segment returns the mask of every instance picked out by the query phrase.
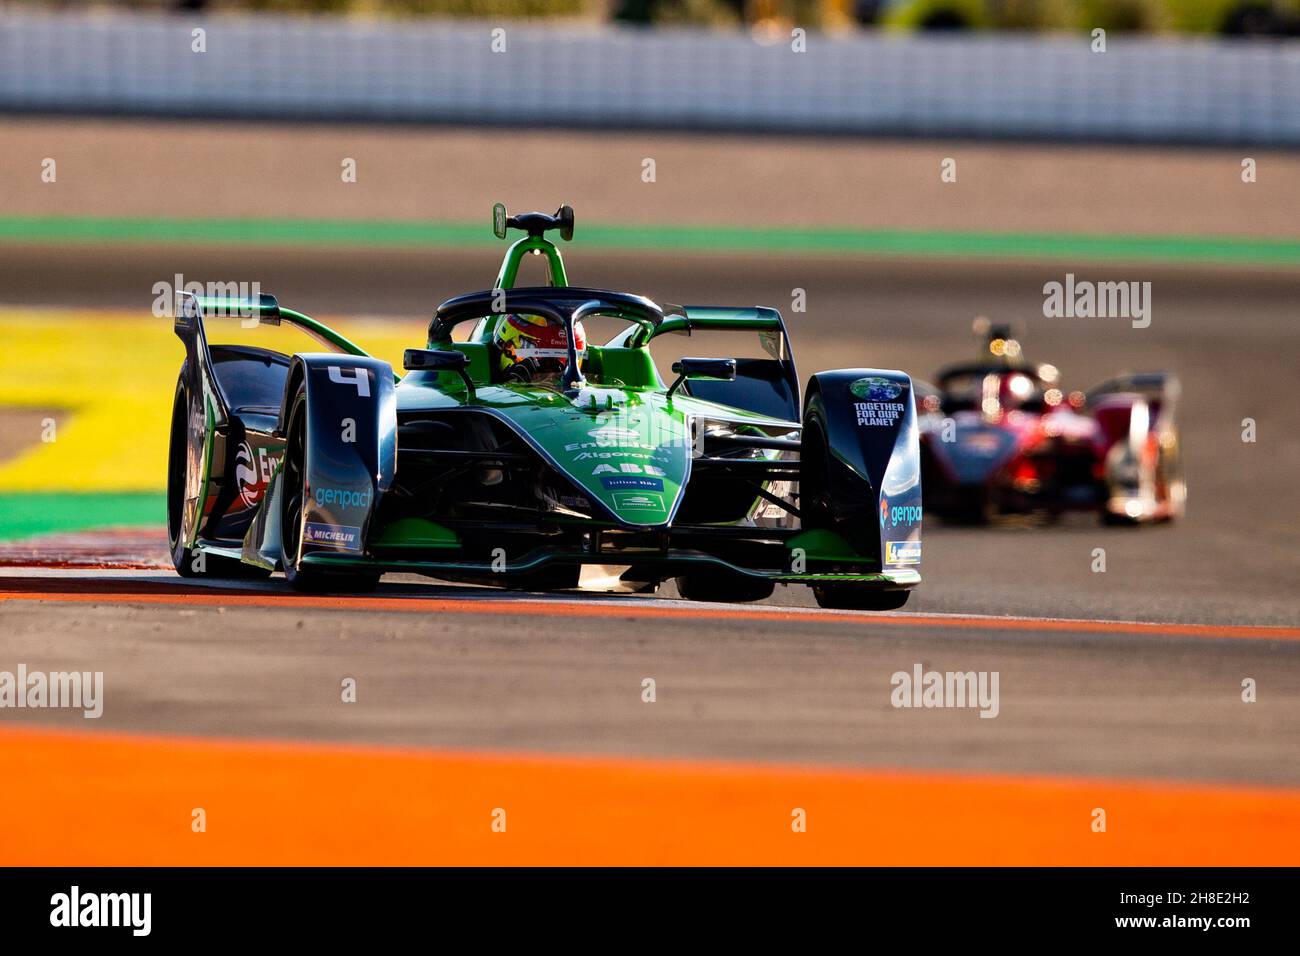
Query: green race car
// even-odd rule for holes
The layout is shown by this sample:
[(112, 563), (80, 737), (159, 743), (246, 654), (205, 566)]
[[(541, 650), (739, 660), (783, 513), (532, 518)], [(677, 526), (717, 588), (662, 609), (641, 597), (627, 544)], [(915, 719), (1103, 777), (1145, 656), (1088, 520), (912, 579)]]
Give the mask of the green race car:
[[(660, 305), (641, 295), (571, 286), (550, 231), (572, 238), (573, 209), (509, 216), (499, 203), (492, 223), (498, 238), (517, 228), (493, 288), (449, 299), (435, 310), (425, 347), (406, 350), (403, 376), (323, 325), (262, 295), (254, 301), (180, 294), (174, 328), (187, 349), (173, 401), (168, 485), (168, 527), (174, 565), (185, 576), (257, 576), (280, 570), (298, 590), (348, 591), (373, 587), (382, 573), (407, 573), (532, 590), (583, 589), (649, 592), (671, 577), (688, 600), (760, 601), (779, 583), (810, 585), (821, 606), (883, 610), (901, 607), (920, 578), (921, 511), (918, 433), (910, 378), (898, 370), (850, 369), (816, 373), (801, 394), (784, 321), (773, 309)], [(663, 335), (729, 332), (756, 357), (680, 358), (666, 383), (650, 354)], [(234, 317), (244, 328), (292, 326), (319, 342), (322, 351), (293, 353), (217, 342), (213, 330)], [(529, 254), (545, 257), (549, 286), (515, 287), (520, 262)], [(619, 331), (603, 347), (586, 343), (586, 324), (611, 324)]]

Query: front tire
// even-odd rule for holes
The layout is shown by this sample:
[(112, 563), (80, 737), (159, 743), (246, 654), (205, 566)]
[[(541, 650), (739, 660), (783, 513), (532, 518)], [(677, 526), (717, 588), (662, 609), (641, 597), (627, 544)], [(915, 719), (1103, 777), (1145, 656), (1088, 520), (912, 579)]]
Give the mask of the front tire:
[(505, 588), (522, 591), (535, 592), (545, 592), (571, 590), (578, 588), (581, 575), (581, 567), (576, 565), (548, 565), (538, 569), (508, 575), (502, 583)]
[(812, 590), (819, 606), (826, 609), (880, 611), (898, 610), (906, 604), (911, 592), (906, 590), (878, 590), (843, 584), (834, 585), (813, 585)]
[(727, 603), (745, 603), (765, 600), (773, 595), (775, 584), (770, 580), (738, 575), (716, 570), (701, 570), (676, 578), (676, 586), (682, 598), (692, 601)]

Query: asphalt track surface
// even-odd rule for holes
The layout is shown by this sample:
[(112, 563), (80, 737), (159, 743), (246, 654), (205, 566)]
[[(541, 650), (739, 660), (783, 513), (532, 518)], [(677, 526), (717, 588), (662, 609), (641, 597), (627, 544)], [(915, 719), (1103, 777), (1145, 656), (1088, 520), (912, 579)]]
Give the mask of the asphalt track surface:
[[(1027, 356), (1059, 365), (1068, 386), (1081, 388), (1125, 369), (1167, 368), (1184, 379), (1182, 421), (1190, 494), (1187, 520), (1170, 526), (1112, 530), (1083, 515), (1046, 528), (1015, 520), (984, 528), (944, 528), (927, 518), (922, 586), (901, 614), (865, 615), (817, 611), (803, 588), (783, 588), (765, 605), (696, 605), (677, 600), (670, 585), (657, 597), (529, 596), (401, 578), (363, 600), (292, 597), (279, 582), (241, 590), (193, 586), (157, 570), (118, 573), (9, 568), (0, 579), (0, 659), (49, 668), (103, 669), (111, 687), (104, 730), (548, 754), (587, 754), (861, 768), (887, 768), (1282, 787), (1300, 785), (1300, 648), (1295, 474), (1300, 463), (1296, 397), (1300, 274), (1262, 269), (1153, 267), (1149, 265), (586, 255), (576, 246), (568, 258), (573, 281), (643, 292), (665, 302), (778, 305), (790, 318), (801, 375), (829, 367), (899, 367), (919, 377), (974, 352), (969, 323), (977, 313), (1021, 323)], [(147, 309), (152, 282), (172, 274), (254, 277), (285, 303), (312, 314), (419, 315), (443, 298), (490, 282), (491, 262), (473, 254), (135, 246), (118, 248), (5, 248), (0, 302)], [(1120, 319), (1044, 319), (1041, 287), (1069, 271), (1084, 279), (1152, 281), (1153, 322), (1141, 330)], [(890, 706), (890, 675), (919, 663), (927, 670), (998, 671), (1001, 682), (998, 718), (982, 720), (975, 709), (896, 709)], [(16, 718), (30, 725), (85, 728), (67, 712), (31, 711)], [(340, 707), (339, 681), (358, 678), (359, 704)], [(795, 287), (807, 290), (808, 312), (789, 310)], [(1245, 417), (1257, 421), (1258, 441), (1240, 440)], [(1258, 702), (1241, 701), (1244, 679), (1257, 681)], [(643, 679), (656, 681), (656, 703), (641, 701)], [(1096, 548), (1105, 549), (1106, 572), (1093, 572)]]
[[(12, 568), (1, 579), (6, 655), (51, 669), (103, 670), (111, 691), (98, 729), (146, 732), (168, 729), (207, 736), (327, 740), (454, 749), (622, 754), (798, 764), (894, 767), (1300, 784), (1291, 729), (1300, 724), (1300, 672), (1294, 666), (1300, 628), (1203, 627), (902, 613), (889, 615), (587, 596), (532, 596), (414, 583), (390, 583), (372, 597), (315, 598), (288, 594), (273, 584), (236, 590), (182, 585), (170, 574), (70, 572), (36, 579)], [(909, 710), (890, 707), (891, 675), (917, 663), (927, 670), (999, 672), (999, 706), (989, 720), (976, 710)], [(1243, 705), (1239, 682), (1248, 675), (1260, 681), (1264, 703)], [(340, 706), (338, 690), (345, 676), (358, 680), (359, 706)], [(43, 724), (77, 726), (80, 714), (32, 712)], [(641, 700), (645, 678), (656, 681), (654, 705)]]

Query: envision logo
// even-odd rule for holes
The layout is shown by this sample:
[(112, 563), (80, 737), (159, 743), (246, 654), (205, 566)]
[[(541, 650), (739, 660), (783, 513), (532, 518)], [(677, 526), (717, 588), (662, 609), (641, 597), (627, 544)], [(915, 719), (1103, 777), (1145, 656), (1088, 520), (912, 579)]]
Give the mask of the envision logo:
[(50, 924), (55, 927), (131, 927), (134, 936), (149, 936), (151, 929), (151, 893), (81, 893), (78, 886), (73, 885), (69, 893), (56, 893), (51, 898)]

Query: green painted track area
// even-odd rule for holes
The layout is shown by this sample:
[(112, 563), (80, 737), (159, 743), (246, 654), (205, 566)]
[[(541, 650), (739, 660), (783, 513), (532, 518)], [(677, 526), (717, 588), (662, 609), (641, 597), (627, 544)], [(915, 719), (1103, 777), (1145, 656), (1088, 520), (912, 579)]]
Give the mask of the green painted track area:
[(165, 496), (160, 492), (133, 493), (0, 493), (0, 540), (12, 540), (59, 532), (73, 532), (116, 527), (157, 527), (161, 530), (165, 525)]
[[(777, 228), (670, 226), (615, 226), (579, 223), (578, 234), (585, 246), (608, 250), (728, 253), (774, 253), (814, 255), (1103, 260), (1140, 260), (1185, 263), (1300, 267), (1300, 239), (1262, 239), (1223, 237), (919, 231), (889, 229)], [(443, 245), (498, 246), (487, 223), (340, 220), (107, 218), (69, 217), (0, 217), (0, 241), (31, 243), (174, 243), (315, 246), (424, 247)]]

